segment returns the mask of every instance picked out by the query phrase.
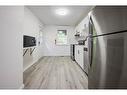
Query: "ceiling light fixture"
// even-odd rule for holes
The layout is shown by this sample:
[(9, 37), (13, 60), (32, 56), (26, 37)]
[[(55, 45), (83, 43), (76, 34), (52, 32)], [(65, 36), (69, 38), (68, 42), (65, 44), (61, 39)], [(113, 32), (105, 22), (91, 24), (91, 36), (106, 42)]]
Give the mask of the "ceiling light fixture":
[(64, 8), (59, 8), (61, 9), (56, 9), (56, 14), (59, 15), (64, 16), (68, 14), (70, 12), (68, 10)]

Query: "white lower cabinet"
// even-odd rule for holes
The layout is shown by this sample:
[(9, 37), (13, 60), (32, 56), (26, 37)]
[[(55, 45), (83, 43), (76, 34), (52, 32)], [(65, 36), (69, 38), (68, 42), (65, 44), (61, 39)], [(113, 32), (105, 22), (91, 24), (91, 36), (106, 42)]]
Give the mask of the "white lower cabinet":
[[(86, 50), (85, 46), (81, 45), (75, 45), (75, 60), (86, 73), (88, 74), (89, 64), (88, 51)], [(84, 49), (85, 47), (85, 49), (85, 52)]]
[(75, 45), (75, 61), (80, 65), (83, 70), (84, 68), (84, 50), (83, 52), (84, 46), (80, 45)]

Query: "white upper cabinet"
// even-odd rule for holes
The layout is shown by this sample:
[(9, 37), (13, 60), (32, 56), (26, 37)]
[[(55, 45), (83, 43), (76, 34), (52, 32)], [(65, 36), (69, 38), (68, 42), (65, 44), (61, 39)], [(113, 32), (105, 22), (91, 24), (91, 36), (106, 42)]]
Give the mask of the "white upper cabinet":
[(89, 27), (89, 17), (88, 16), (84, 18), (75, 28), (75, 35), (78, 31), (80, 33), (80, 37), (86, 37), (88, 35)]

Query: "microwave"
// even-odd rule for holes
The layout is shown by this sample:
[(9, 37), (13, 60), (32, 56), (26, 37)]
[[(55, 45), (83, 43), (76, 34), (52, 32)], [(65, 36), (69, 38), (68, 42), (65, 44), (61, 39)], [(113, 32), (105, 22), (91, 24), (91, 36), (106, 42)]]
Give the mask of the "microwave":
[(29, 47), (36, 46), (36, 38), (31, 36), (24, 35), (23, 38), (23, 45), (24, 49), (25, 47)]

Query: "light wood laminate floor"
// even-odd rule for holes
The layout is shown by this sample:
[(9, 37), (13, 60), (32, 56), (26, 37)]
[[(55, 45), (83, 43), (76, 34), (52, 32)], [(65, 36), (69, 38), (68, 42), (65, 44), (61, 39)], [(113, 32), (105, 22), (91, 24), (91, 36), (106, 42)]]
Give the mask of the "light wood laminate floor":
[(87, 89), (88, 87), (88, 80), (86, 75), (82, 70), (75, 62), (70, 59), (70, 57), (43, 57), (41, 60), (32, 66), (27, 70), (24, 73), (24, 81), (25, 89)]

